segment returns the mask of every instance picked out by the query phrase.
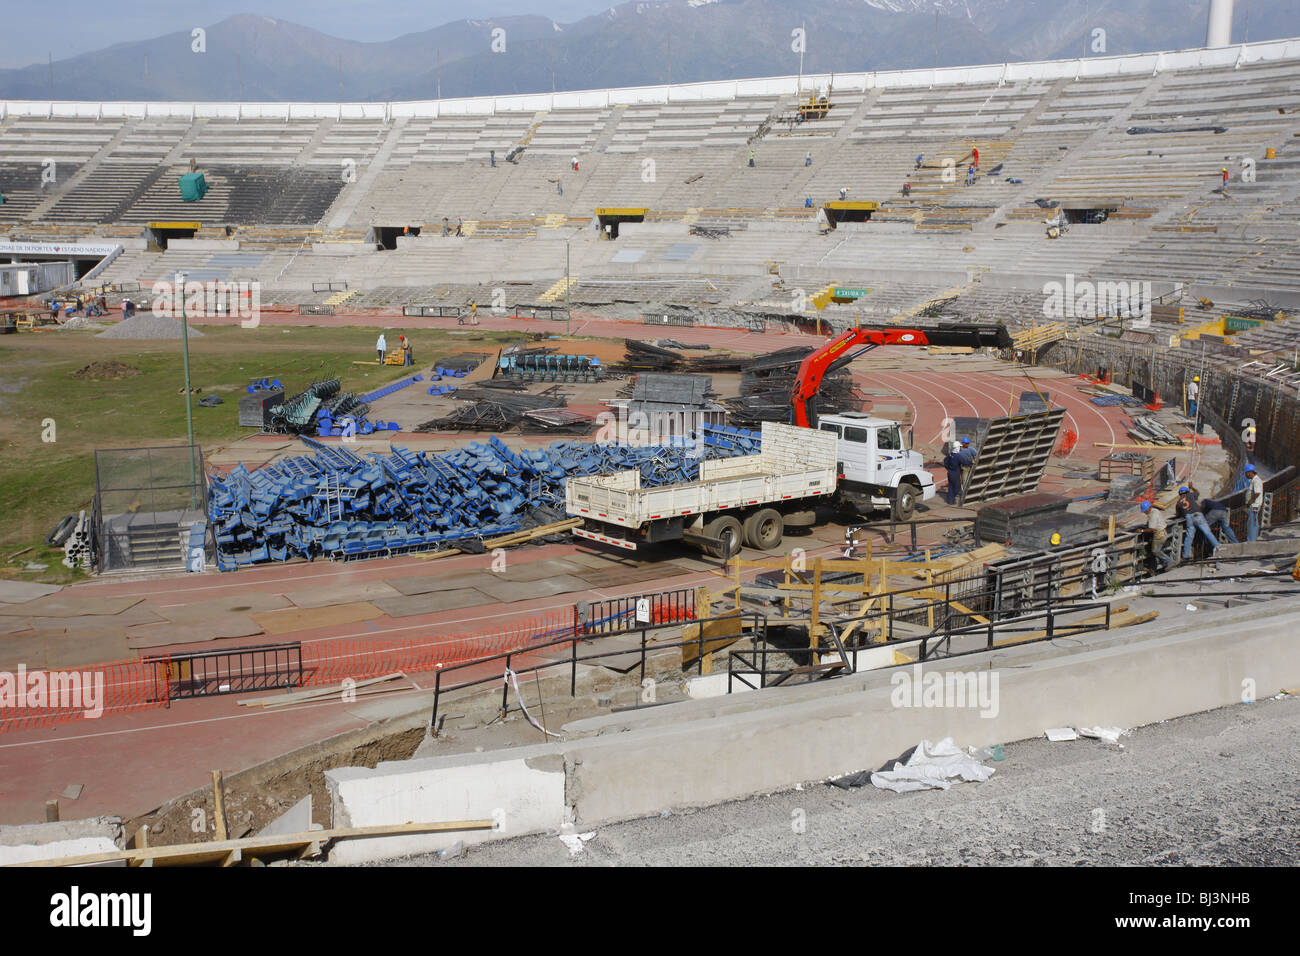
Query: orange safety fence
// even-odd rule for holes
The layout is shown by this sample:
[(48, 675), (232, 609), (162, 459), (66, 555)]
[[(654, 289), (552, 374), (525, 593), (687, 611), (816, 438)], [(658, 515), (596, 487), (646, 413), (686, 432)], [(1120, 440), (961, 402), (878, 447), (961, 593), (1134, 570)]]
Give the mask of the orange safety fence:
[(0, 671), (0, 733), (43, 727), (89, 718), (119, 714), (147, 707), (162, 706), (168, 702), (170, 676), (165, 665), (140, 659), (98, 664), (72, 669), (27, 669), (22, 664), (14, 671)]
[(1066, 429), (1062, 434), (1055, 453), (1059, 457), (1067, 457), (1072, 453), (1076, 446), (1079, 438), (1078, 433), (1072, 429)]
[[(98, 664), (72, 670), (0, 671), (0, 734), (168, 705), (172, 700), (172, 683), (189, 680), (187, 656), (180, 654), (169, 657)], [(423, 673), (451, 665), (579, 636), (589, 636), (578, 623), (575, 608), (569, 607), (519, 620), (510, 625), (480, 632), (409, 639), (327, 639), (301, 645), (300, 687), (382, 676), (396, 672)], [(695, 619), (695, 609), (689, 600), (656, 600), (652, 607), (652, 624)], [(237, 656), (241, 648), (232, 645), (230, 653)]]

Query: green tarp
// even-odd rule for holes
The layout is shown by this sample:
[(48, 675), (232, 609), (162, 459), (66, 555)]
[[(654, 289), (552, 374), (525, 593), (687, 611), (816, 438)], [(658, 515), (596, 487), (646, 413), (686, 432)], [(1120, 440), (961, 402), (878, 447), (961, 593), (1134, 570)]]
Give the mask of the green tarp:
[(200, 200), (205, 194), (208, 188), (203, 173), (191, 173), (181, 176), (178, 181), (181, 196), (184, 201), (189, 202)]

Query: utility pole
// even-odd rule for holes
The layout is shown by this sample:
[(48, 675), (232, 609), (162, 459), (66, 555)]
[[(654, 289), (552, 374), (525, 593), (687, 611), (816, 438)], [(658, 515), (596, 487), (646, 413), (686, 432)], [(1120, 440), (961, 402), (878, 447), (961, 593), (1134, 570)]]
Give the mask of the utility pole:
[(571, 239), (571, 235), (566, 241), (566, 257), (565, 290), (566, 326), (566, 335), (571, 334), (571, 318), (569, 288), (571, 283), (570, 276), (570, 259)]
[(192, 411), (190, 367), (188, 344), (188, 330), (185, 306), (185, 274), (179, 271), (176, 275), (176, 284), (181, 303), (181, 313), (184, 371), (184, 382), (188, 440), (188, 456), (190, 461), (192, 502), (197, 480), (194, 458), (194, 433)]

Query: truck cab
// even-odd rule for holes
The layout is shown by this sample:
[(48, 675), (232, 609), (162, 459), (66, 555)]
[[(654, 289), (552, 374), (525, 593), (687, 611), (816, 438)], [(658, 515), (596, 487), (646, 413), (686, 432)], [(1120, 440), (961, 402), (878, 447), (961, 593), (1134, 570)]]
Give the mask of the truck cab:
[(890, 508), (897, 519), (904, 520), (912, 517), (917, 501), (931, 500), (936, 494), (935, 480), (923, 467), (923, 457), (910, 449), (910, 441), (905, 441), (903, 429), (899, 423), (858, 412), (820, 415), (817, 428), (837, 435), (837, 460), (840, 499), (860, 511)]

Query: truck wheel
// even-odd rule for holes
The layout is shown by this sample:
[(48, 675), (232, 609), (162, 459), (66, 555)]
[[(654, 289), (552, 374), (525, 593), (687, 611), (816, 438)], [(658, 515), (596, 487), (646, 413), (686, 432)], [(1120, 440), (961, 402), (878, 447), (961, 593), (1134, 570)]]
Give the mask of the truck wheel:
[(714, 519), (705, 526), (704, 533), (706, 537), (717, 538), (723, 541), (722, 547), (710, 546), (707, 552), (714, 557), (721, 559), (729, 558), (737, 554), (741, 549), (743, 537), (741, 524), (734, 516), (725, 515)]
[(897, 489), (893, 505), (894, 519), (901, 521), (910, 520), (914, 515), (917, 502), (921, 493), (920, 489), (910, 483), (900, 483)]
[(780, 544), (784, 530), (782, 517), (779, 512), (765, 507), (753, 513), (745, 519), (743, 530), (745, 543), (751, 547), (765, 551), (774, 549)]
[(812, 509), (801, 510), (789, 512), (783, 515), (783, 524), (785, 528), (795, 527), (799, 528), (812, 527), (816, 522), (816, 512)]

